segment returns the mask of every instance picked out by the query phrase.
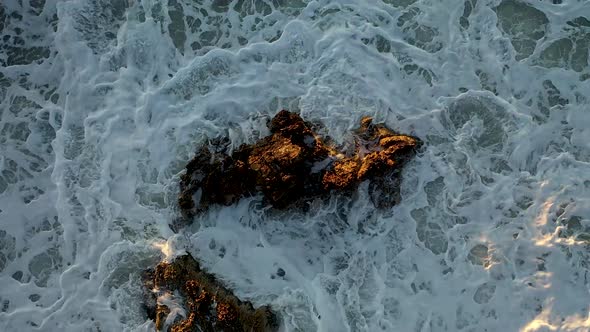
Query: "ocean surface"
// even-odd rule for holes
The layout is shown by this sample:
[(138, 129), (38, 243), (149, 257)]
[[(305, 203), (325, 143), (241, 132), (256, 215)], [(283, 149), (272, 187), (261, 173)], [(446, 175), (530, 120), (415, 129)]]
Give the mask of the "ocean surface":
[[(188, 251), (244, 300), (270, 305), (282, 318), (281, 331), (528, 331), (590, 331), (590, 1), (584, 0), (2, 0), (0, 8), (0, 331), (154, 331), (142, 308), (140, 273), (163, 259)], [(267, 135), (266, 120), (282, 109), (297, 111), (307, 120), (324, 123), (327, 133), (339, 141), (367, 114), (394, 129), (423, 139), (426, 147), (403, 171), (402, 202), (387, 212), (374, 210), (364, 185), (353, 200), (334, 196), (330, 202), (313, 204), (309, 213), (269, 213), (257, 196), (232, 206), (213, 209), (176, 235), (167, 225), (180, 216), (176, 200), (182, 168), (206, 138), (229, 136), (233, 148)]]

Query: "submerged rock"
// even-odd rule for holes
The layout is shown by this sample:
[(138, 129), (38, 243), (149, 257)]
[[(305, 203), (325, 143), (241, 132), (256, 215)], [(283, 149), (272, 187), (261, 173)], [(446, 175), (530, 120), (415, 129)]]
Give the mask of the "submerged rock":
[(222, 332), (278, 331), (278, 320), (274, 313), (266, 306), (255, 309), (250, 302), (241, 301), (219, 282), (214, 276), (203, 271), (196, 260), (190, 255), (184, 255), (176, 258), (172, 263), (160, 262), (155, 269), (146, 271), (144, 275), (144, 286), (146, 290), (146, 297), (145, 301), (148, 317), (155, 320), (157, 331), (184, 332), (202, 331), (207, 332), (217, 331)]
[(354, 144), (348, 147), (337, 147), (321, 137), (313, 129), (313, 125), (305, 121), (297, 114), (283, 110), (272, 119), (269, 125), (271, 134), (252, 145), (243, 145), (230, 155), (224, 152), (212, 151), (207, 147), (202, 147), (188, 164), (180, 183), (179, 205), (184, 215), (190, 217), (207, 209), (212, 205), (231, 205), (241, 198), (261, 194), (268, 203), (278, 209), (299, 205), (318, 197), (326, 197), (333, 192), (351, 194), (362, 181), (369, 180), (371, 197), (376, 206), (382, 208), (390, 207), (399, 201), (399, 184), (401, 167), (415, 154), (416, 148), (422, 143), (417, 138), (397, 133), (381, 124), (374, 124), (370, 117), (362, 118), (360, 128), (352, 133)]

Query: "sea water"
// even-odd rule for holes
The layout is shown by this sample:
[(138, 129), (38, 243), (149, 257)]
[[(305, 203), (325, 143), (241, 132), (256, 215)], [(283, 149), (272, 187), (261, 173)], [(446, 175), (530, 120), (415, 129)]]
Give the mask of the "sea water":
[[(590, 331), (590, 2), (580, 0), (2, 0), (0, 10), (0, 331), (150, 331), (155, 328), (141, 307), (141, 271), (168, 257), (188, 251), (239, 296), (258, 305), (269, 304), (280, 315), (282, 331)], [(307, 120), (324, 123), (326, 133), (341, 142), (366, 114), (398, 131), (420, 137), (426, 146), (403, 172), (402, 202), (387, 212), (374, 210), (364, 184), (352, 200), (335, 196), (328, 202), (313, 202), (308, 213), (268, 211), (258, 196), (230, 206), (211, 209), (177, 234), (167, 225), (180, 216), (176, 202), (182, 168), (208, 137), (229, 136), (232, 149), (267, 135), (266, 120), (281, 109), (297, 111)]]

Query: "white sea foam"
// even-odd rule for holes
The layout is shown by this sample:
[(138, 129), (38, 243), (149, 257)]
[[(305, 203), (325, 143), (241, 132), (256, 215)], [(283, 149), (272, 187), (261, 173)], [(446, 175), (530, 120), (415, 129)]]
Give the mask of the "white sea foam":
[[(141, 309), (140, 271), (186, 250), (244, 299), (271, 306), (280, 314), (284, 331), (590, 331), (590, 128), (590, 70), (588, 61), (590, 40), (590, 7), (586, 0), (541, 1), (457, 0), (310, 1), (126, 0), (24, 1), (4, 0), (1, 5), (0, 97), (0, 331), (147, 331), (155, 328)], [(335, 197), (326, 204), (315, 202), (308, 214), (266, 212), (256, 197), (208, 213), (177, 235), (167, 225), (178, 216), (176, 201), (178, 177), (198, 145), (215, 136), (229, 136), (233, 148), (268, 134), (265, 120), (283, 108), (300, 111), (304, 118), (324, 123), (329, 134), (338, 141), (367, 114), (393, 128), (423, 138), (426, 148), (404, 170), (401, 204), (386, 212), (374, 212), (364, 185), (353, 200)]]

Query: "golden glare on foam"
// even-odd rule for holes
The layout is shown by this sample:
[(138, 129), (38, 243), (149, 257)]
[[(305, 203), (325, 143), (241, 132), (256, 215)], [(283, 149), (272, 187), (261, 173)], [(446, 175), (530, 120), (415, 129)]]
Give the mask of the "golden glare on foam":
[(568, 316), (562, 326), (562, 329), (566, 331), (589, 331), (590, 329), (590, 309), (586, 317), (583, 317), (579, 315), (576, 315)]
[(550, 220), (549, 215), (550, 215), (550, 211), (555, 202), (555, 197), (552, 197), (543, 203), (542, 209), (540, 213), (535, 220), (535, 225), (539, 227), (542, 226), (546, 225), (549, 221)]
[(169, 242), (161, 242), (157, 243), (154, 243), (153, 246), (161, 251), (164, 256), (164, 257), (163, 261), (168, 262), (170, 262), (173, 257), (173, 250)]
[(485, 262), (484, 266), (484, 270), (492, 270), (496, 265), (500, 265), (500, 263), (499, 261), (495, 261), (491, 259), (489, 259)]
[(561, 228), (559, 226), (555, 232), (540, 236), (536, 237), (534, 242), (536, 246), (547, 247), (551, 247), (555, 244), (559, 244), (569, 246), (585, 245), (588, 244), (584, 241), (578, 240), (570, 237), (566, 238), (563, 238), (559, 236)]
[[(550, 197), (543, 205), (541, 211), (537, 217), (535, 218), (534, 223), (537, 229), (547, 225), (550, 219), (550, 212), (555, 202), (555, 197)], [(555, 236), (555, 232), (548, 234), (540, 234), (533, 240), (536, 246), (548, 247), (552, 247), (554, 240)]]
[(541, 329), (545, 330), (545, 331), (549, 330), (550, 331), (555, 331), (557, 330), (557, 326), (552, 325), (543, 317), (537, 316), (534, 320), (530, 322), (524, 327), (519, 331), (524, 332), (532, 332), (541, 331)]
[[(584, 317), (578, 314), (562, 317), (554, 314), (552, 320), (552, 312), (553, 298), (550, 298), (541, 313), (537, 315), (534, 319), (521, 328), (519, 332), (554, 331), (569, 331), (573, 332), (584, 331), (590, 331), (590, 306), (588, 314)], [(533, 240), (536, 246), (549, 248), (555, 245), (564, 245), (568, 246), (583, 245), (584, 241), (577, 241), (572, 238), (563, 238), (559, 236), (563, 227), (556, 227), (555, 231), (544, 234), (538, 234)], [(555, 197), (551, 197), (545, 201), (539, 214), (534, 220), (534, 224), (538, 230), (548, 225), (551, 221), (550, 212), (555, 203)], [(536, 272), (536, 282), (538, 286), (546, 289), (552, 286), (551, 282), (552, 274), (548, 272)]]
[(554, 298), (549, 298), (541, 313), (537, 315), (534, 319), (524, 326), (519, 332), (526, 332), (547, 331), (556, 331), (559, 327), (556, 325), (554, 325), (550, 322), (553, 303)]
[(551, 280), (552, 282), (553, 273), (549, 272), (545, 272), (539, 271), (534, 274), (536, 286), (540, 288), (547, 289), (551, 288), (552, 285)]
[[(559, 244), (569, 246), (584, 245), (587, 243), (584, 241), (580, 241), (570, 237), (568, 238), (564, 238), (559, 236), (564, 227), (556, 227), (554, 231), (550, 233), (544, 234), (539, 234), (533, 239), (536, 246), (545, 247), (549, 248), (554, 246), (555, 244)], [(555, 197), (551, 197), (544, 203), (541, 211), (537, 217), (534, 222), (536, 227), (540, 228), (547, 225), (551, 220), (550, 216), (550, 212), (555, 202)]]

